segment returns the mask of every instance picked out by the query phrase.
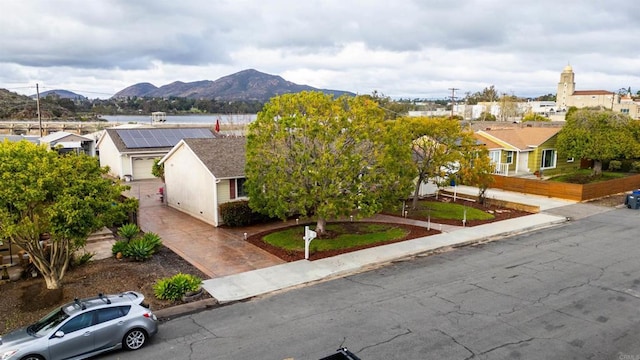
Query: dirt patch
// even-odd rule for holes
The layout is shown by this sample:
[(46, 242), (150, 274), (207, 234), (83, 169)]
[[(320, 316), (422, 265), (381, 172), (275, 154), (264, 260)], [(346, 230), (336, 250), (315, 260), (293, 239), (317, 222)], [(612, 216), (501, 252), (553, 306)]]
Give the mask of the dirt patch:
[[(287, 228), (280, 228), (253, 235), (247, 238), (247, 241), (271, 253), (288, 262), (296, 261), (304, 259), (304, 251), (291, 251), (278, 248), (264, 242), (262, 238), (271, 233), (283, 230)], [(390, 224), (394, 226), (402, 228), (408, 231), (408, 234), (403, 238), (390, 241), (384, 243), (385, 245), (440, 233), (440, 231), (432, 229), (430, 230), (424, 227), (402, 224)], [(310, 253), (310, 260), (316, 260), (355, 251), (378, 246), (383, 244), (371, 244), (347, 249), (324, 251), (319, 251)], [(357, 233), (354, 229), (353, 233)], [(328, 237), (331, 238), (331, 233)], [(348, 225), (349, 223), (344, 223)]]
[(624, 205), (626, 197), (631, 192), (627, 193), (625, 192), (604, 197), (587, 201), (587, 203), (600, 206), (611, 207), (615, 207), (619, 206)]
[[(72, 300), (76, 297), (80, 298), (96, 296), (98, 293), (113, 294), (131, 290), (141, 292), (145, 297), (145, 301), (150, 304), (153, 311), (173, 306), (181, 303), (159, 300), (155, 298), (152, 287), (158, 279), (172, 276), (180, 272), (195, 275), (206, 280), (207, 276), (169, 249), (163, 246), (151, 259), (145, 262), (138, 262), (111, 258), (95, 261), (70, 269), (63, 279), (63, 288), (59, 290), (47, 290), (42, 277), (25, 279), (17, 281), (0, 284), (0, 335), (16, 328), (30, 324), (42, 317), (54, 308)], [(209, 294), (203, 296), (210, 298)]]

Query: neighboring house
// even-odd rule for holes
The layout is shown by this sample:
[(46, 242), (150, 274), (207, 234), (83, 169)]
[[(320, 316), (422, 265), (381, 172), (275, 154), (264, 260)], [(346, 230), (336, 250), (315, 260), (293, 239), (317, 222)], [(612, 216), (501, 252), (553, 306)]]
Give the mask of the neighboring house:
[(218, 226), (223, 223), (218, 209), (221, 204), (239, 199), (246, 199), (246, 193), (244, 188), (245, 176), (244, 172), (246, 139), (242, 137), (229, 137), (225, 138), (197, 139), (185, 139), (179, 142), (159, 163), (164, 164), (165, 188), (164, 194), (168, 205), (214, 226)]
[(558, 154), (556, 147), (557, 135), (561, 128), (557, 127), (520, 127), (516, 128), (505, 128), (480, 130), (475, 133), (476, 138), (488, 148), (491, 161), (495, 167), (494, 174), (508, 176), (521, 176), (544, 173), (556, 173), (565, 168), (572, 168), (580, 164), (574, 164), (574, 159), (563, 157)]
[(60, 153), (70, 153), (68, 152), (83, 153), (91, 156), (95, 156), (96, 150), (95, 141), (91, 138), (63, 131), (58, 131), (45, 136), (39, 139), (40, 144), (46, 145), (51, 149), (57, 150)]
[(106, 129), (104, 133), (98, 142), (100, 165), (109, 167), (109, 173), (114, 176), (129, 181), (155, 178), (151, 172), (154, 161), (163, 157), (177, 144), (184, 138), (214, 138), (215, 134), (208, 128), (180, 128), (116, 128)]
[(39, 138), (38, 136), (24, 135), (12, 135), (0, 134), (0, 142), (8, 141), (11, 142), (18, 142), (23, 140), (28, 141), (32, 143), (37, 145), (40, 144)]

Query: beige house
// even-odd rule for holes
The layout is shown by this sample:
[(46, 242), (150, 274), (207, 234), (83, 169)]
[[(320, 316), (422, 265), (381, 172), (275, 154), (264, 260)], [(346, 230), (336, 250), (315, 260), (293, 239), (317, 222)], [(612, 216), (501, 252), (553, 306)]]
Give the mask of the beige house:
[(181, 140), (159, 163), (164, 164), (165, 178), (165, 196), (168, 206), (175, 208), (214, 226), (218, 226), (223, 223), (218, 209), (221, 204), (242, 199), (248, 199), (244, 188), (245, 176), (245, 153), (246, 139), (242, 137), (228, 137), (224, 138), (190, 139)]
[(557, 108), (565, 110), (572, 106), (579, 108), (590, 107), (602, 107), (611, 109), (614, 103), (618, 101), (616, 94), (610, 91), (602, 90), (583, 90), (577, 91), (575, 88), (575, 74), (571, 66), (567, 64), (560, 75), (560, 81), (557, 87), (557, 94), (556, 98)]

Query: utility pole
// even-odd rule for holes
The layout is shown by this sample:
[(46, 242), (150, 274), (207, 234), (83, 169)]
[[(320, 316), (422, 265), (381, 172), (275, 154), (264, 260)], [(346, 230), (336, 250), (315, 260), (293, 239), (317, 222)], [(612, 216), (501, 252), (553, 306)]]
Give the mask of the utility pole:
[(37, 104), (37, 113), (39, 124), (40, 137), (43, 137), (43, 131), (41, 115), (40, 107), (40, 103), (39, 86), (40, 85), (36, 84), (36, 88), (37, 98), (36, 97)]
[(451, 117), (453, 120), (454, 114), (454, 108), (456, 104), (456, 100), (455, 93), (456, 90), (460, 90), (457, 88), (450, 88), (447, 90), (451, 90), (452, 94), (451, 95), (451, 100), (452, 104), (451, 111)]

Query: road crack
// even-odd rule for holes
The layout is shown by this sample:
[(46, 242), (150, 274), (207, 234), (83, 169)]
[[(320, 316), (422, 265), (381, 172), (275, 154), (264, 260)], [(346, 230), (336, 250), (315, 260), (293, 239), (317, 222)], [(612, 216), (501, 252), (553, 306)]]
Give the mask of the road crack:
[(449, 338), (455, 343), (466, 350), (470, 353), (470, 356), (466, 357), (465, 360), (468, 359), (474, 358), (476, 356), (475, 352), (465, 345), (460, 342), (453, 336), (440, 329), (433, 329), (436, 331)]
[(378, 346), (381, 345), (389, 343), (401, 337), (409, 335), (413, 333), (410, 329), (406, 329), (406, 331), (400, 334), (398, 334), (386, 340), (381, 341), (372, 345), (366, 346), (360, 349), (357, 353), (360, 353), (370, 348), (373, 348)]

